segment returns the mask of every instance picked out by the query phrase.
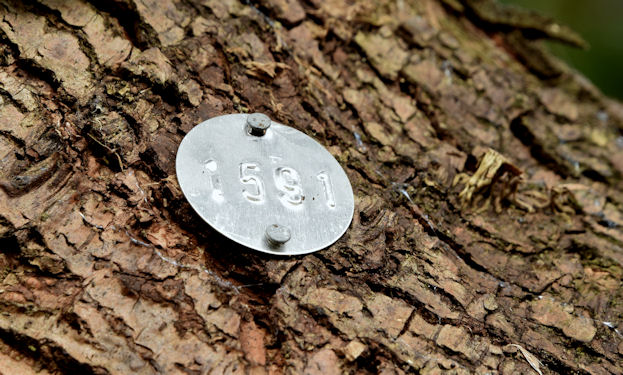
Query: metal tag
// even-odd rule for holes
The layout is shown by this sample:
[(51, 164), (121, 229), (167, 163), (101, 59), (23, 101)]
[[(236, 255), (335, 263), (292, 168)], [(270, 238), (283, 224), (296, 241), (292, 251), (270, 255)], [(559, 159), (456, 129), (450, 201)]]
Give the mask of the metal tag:
[(216, 230), (232, 240), (252, 249), (272, 254), (291, 255), (310, 253), (327, 247), (336, 241), (345, 233), (352, 219), (354, 208), (354, 199), (351, 185), (344, 171), (332, 155), (321, 145), (305, 134), (293, 128), (272, 121), (264, 114), (232, 114), (212, 118), (194, 127), (181, 142), (176, 156), (176, 173), (182, 191), (195, 211)]

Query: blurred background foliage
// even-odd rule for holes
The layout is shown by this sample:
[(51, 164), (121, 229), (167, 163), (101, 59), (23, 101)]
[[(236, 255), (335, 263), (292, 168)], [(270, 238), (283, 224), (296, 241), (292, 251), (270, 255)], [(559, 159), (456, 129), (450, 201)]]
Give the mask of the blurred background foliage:
[(566, 61), (573, 67), (588, 77), (607, 95), (623, 100), (623, 0), (501, 0), (501, 2), (539, 11), (541, 13), (552, 17), (575, 30), (590, 44), (590, 50), (583, 50), (562, 45), (558, 43), (548, 43), (551, 51)]

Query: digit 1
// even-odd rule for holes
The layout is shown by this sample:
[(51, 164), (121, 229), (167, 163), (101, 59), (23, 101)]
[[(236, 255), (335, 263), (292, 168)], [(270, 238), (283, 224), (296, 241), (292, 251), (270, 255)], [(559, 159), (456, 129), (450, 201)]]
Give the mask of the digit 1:
[(330, 208), (336, 208), (335, 197), (331, 180), (328, 173), (322, 170), (316, 177), (321, 181), (325, 195), (327, 206)]
[(212, 159), (205, 161), (204, 166), (209, 175), (210, 182), (212, 189), (212, 197), (215, 201), (220, 202), (224, 201), (224, 196), (220, 179), (219, 175), (217, 173), (218, 165), (216, 161)]

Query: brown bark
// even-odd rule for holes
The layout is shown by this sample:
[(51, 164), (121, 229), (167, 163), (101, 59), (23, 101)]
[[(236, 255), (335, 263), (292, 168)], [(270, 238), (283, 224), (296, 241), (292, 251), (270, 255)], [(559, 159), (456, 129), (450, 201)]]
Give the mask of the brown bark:
[[(0, 67), (0, 281), (0, 373), (220, 374), (447, 373), (623, 373), (623, 195), (623, 106), (603, 97), (589, 82), (546, 53), (530, 38), (545, 37), (582, 44), (569, 30), (540, 17), (510, 11), (482, 0), (409, 1), (283, 0), (143, 0), (87, 1), (42, 0), (31, 2), (1, 0), (0, 10), (1, 62)], [(194, 125), (215, 115), (256, 110), (314, 136), (338, 158), (351, 180), (356, 198), (355, 218), (347, 234), (330, 248), (303, 257), (277, 258), (251, 252), (217, 235), (191, 211), (175, 180), (174, 159), (178, 143)]]

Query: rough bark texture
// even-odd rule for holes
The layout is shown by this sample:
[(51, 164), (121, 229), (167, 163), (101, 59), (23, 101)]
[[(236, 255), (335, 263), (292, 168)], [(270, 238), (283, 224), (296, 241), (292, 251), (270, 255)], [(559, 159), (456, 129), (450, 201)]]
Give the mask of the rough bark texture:
[[(133, 374), (425, 373), (533, 373), (622, 374), (623, 353), (623, 107), (605, 98), (587, 81), (542, 51), (534, 38), (552, 38), (580, 46), (583, 42), (567, 29), (541, 17), (510, 10), (484, 0), (374, 0), (218, 0), (0, 1), (0, 272), (0, 374), (60, 373)], [(181, 193), (175, 178), (174, 160), (178, 143), (195, 124), (218, 114), (259, 111), (314, 136), (336, 156), (348, 174), (356, 195), (355, 219), (345, 237), (326, 250), (305, 257), (275, 258), (248, 251), (220, 237), (195, 215)]]

